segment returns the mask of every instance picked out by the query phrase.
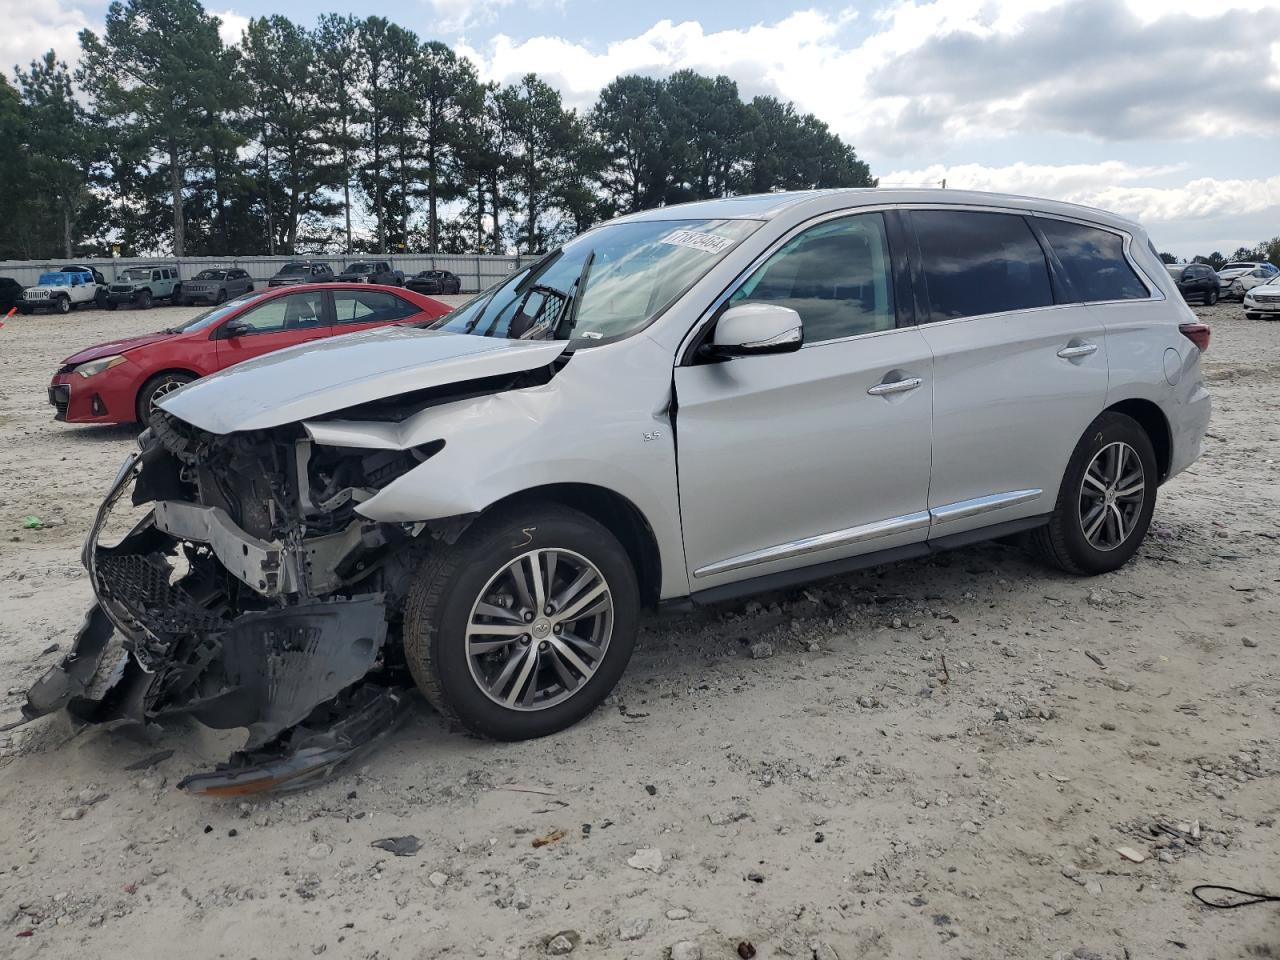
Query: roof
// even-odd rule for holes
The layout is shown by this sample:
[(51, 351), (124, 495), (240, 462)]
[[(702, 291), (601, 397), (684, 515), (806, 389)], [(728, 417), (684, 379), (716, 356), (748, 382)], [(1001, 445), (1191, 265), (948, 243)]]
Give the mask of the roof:
[(741, 219), (772, 220), (785, 214), (800, 219), (842, 209), (862, 206), (892, 204), (945, 204), (998, 207), (1054, 214), (1104, 223), (1125, 229), (1138, 227), (1133, 221), (1096, 208), (1044, 199), (988, 192), (941, 189), (887, 188), (848, 188), (745, 195), (666, 206), (620, 217), (618, 221), (654, 221), (684, 219)]

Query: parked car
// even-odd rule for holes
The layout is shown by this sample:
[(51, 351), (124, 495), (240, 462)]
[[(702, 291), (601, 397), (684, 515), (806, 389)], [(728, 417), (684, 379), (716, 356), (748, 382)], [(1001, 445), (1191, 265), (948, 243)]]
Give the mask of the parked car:
[(458, 276), (447, 270), (424, 270), (405, 281), (405, 286), (422, 294), (456, 294), (460, 292), (461, 281)]
[(404, 284), (404, 275), (402, 271), (394, 269), (388, 261), (374, 260), (376, 261), (357, 261), (346, 266), (341, 273), (335, 276), (335, 280), (341, 282), (358, 282), (399, 286)]
[(199, 303), (220, 304), (254, 290), (254, 282), (245, 270), (237, 268), (213, 268), (200, 271), (193, 279), (183, 282), (179, 295), (175, 298), (175, 302), (184, 305)]
[(328, 282), (334, 280), (334, 274), (329, 264), (318, 261), (303, 260), (287, 263), (273, 276), (268, 281), (268, 287), (275, 287), (308, 283)]
[(65, 314), (78, 307), (86, 305), (105, 305), (106, 287), (100, 283), (102, 275), (91, 269), (72, 265), (63, 267), (56, 271), (48, 271), (40, 275), (35, 285), (24, 290), (21, 312), (30, 313), (45, 309)]
[(8, 277), (0, 277), (0, 315), (7, 314), (10, 310), (23, 304), (22, 287), (15, 279)]
[(1192, 263), (1190, 264), (1167, 264), (1166, 269), (1184, 300), (1199, 300), (1206, 305), (1216, 305), (1220, 295), (1219, 279), (1215, 271), (1206, 264)]
[(1220, 281), (1222, 296), (1242, 299), (1247, 291), (1255, 286), (1266, 282), (1280, 273), (1280, 269), (1267, 261), (1238, 261), (1228, 263), (1218, 270)]
[(435, 300), (391, 288), (347, 285), (308, 286), (298, 289), (288, 288), (249, 294), (215, 307), (170, 329), (96, 345), (69, 356), (51, 380), (48, 395), (57, 419), (77, 423), (148, 423), (157, 401), (167, 393), (202, 376), (282, 348), (383, 325), (425, 321), (441, 316), (449, 308)]
[(1244, 295), (1243, 304), (1248, 319), (1260, 319), (1272, 321), (1280, 319), (1280, 273), (1263, 283), (1254, 286)]
[[(1209, 340), (1137, 223), (1078, 206), (981, 193), (886, 189), (769, 194), (662, 207), (599, 225), (432, 324), (371, 331), (258, 358), (165, 395), (138, 452), (125, 462), (83, 550), (99, 600), (67, 660), (32, 690), (25, 714), (48, 712), (76, 695), (78, 716), (149, 718), (200, 703), (199, 718), (220, 728), (252, 724), (253, 739), (234, 767), (184, 780), (186, 790), (244, 793), (334, 763), (385, 729), (398, 716), (404, 667), (440, 712), (491, 738), (520, 739), (551, 734), (583, 718), (611, 692), (631, 656), (642, 606), (712, 603), (1015, 533), (1027, 534), (1046, 561), (1079, 576), (1120, 568), (1144, 541), (1160, 485), (1197, 459), (1211, 410), (1199, 362)], [(119, 498), (150, 511), (120, 544), (101, 546), (98, 534)], [(113, 630), (123, 632), (91, 702), (83, 693)], [(235, 691), (215, 705), (207, 691)]]
[(155, 301), (165, 300), (174, 301), (180, 297), (181, 285), (178, 268), (157, 264), (129, 267), (119, 272), (107, 291), (107, 308), (113, 310), (121, 306), (133, 306), (139, 309), (149, 309)]

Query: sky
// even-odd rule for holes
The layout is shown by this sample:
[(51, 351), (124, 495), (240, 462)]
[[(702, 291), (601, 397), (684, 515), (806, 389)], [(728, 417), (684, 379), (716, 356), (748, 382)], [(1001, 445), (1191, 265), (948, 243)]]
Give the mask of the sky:
[[(603, 85), (622, 72), (664, 76), (683, 67), (732, 77), (744, 98), (771, 93), (817, 115), (857, 150), (883, 185), (946, 186), (1035, 195), (1099, 206), (1142, 221), (1158, 247), (1183, 257), (1249, 245), (1280, 234), (1280, 0), (873, 0), (864, 3), (739, 0), (622, 3), (608, 0), (403, 0), (378, 9), (426, 39), (442, 39), (472, 59), (483, 77), (507, 83), (532, 70), (558, 88), (568, 105), (586, 111)], [(74, 63), (81, 28), (101, 29), (107, 0), (0, 0), (0, 64), (25, 63), (50, 47)], [(306, 24), (323, 12), (368, 14), (369, 7), (336, 0), (205, 0), (222, 21), (224, 38), (234, 40), (249, 18), (278, 12)]]

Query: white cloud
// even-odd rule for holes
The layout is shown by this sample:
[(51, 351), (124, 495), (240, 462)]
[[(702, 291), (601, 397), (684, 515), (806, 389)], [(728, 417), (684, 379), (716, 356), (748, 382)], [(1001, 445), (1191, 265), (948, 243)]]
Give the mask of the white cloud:
[(883, 185), (908, 186), (936, 186), (945, 178), (948, 188), (990, 191), (1044, 197), (1106, 209), (1148, 225), (1194, 220), (1232, 219), (1269, 211), (1280, 212), (1280, 175), (1263, 179), (1227, 179), (1197, 178), (1172, 186), (1149, 186), (1139, 182), (1168, 177), (1180, 169), (1176, 166), (1138, 166), (1116, 160), (1093, 164), (1041, 165), (1018, 163), (998, 167), (970, 164), (952, 166), (934, 165), (922, 169), (893, 171), (880, 178)]
[(0, 34), (0, 68), (7, 78), (12, 76), (12, 70), (16, 66), (26, 70), (32, 60), (42, 56), (50, 49), (54, 49), (60, 59), (72, 64), (78, 60), (80, 50), (78, 35), (82, 29), (93, 26), (79, 5), (61, 0), (47, 0), (39, 5), (0, 4), (3, 9), (4, 30)]
[(510, 5), (514, 0), (427, 0), (435, 13), (435, 20), (431, 23), (432, 32), (459, 33), (469, 28), (491, 22), (496, 18), (501, 9)]
[(238, 44), (251, 19), (232, 10), (228, 9), (220, 11), (211, 11), (212, 15), (220, 19), (219, 34), (224, 44), (229, 45)]

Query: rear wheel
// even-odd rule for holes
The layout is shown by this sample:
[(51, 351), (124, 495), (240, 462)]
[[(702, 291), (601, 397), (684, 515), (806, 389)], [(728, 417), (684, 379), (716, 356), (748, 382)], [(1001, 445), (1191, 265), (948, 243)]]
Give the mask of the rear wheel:
[(1068, 465), (1050, 522), (1032, 534), (1033, 542), (1046, 561), (1074, 574), (1094, 575), (1116, 570), (1131, 558), (1145, 537), (1155, 504), (1159, 470), (1150, 438), (1138, 423), (1125, 415), (1108, 412), (1099, 416), (1081, 438)]
[(638, 626), (639, 596), (635, 573), (624, 549), (609, 531), (590, 517), (557, 504), (532, 504), (480, 520), (453, 546), (431, 554), (416, 574), (405, 606), (404, 643), (406, 659), (417, 684), (433, 707), (478, 733), (504, 741), (546, 736), (570, 726), (592, 711), (612, 691), (631, 656)]
[(144, 426), (148, 426), (152, 415), (158, 407), (159, 402), (165, 395), (196, 379), (191, 374), (168, 372), (156, 376), (145, 383), (138, 396), (136, 404), (137, 421)]

